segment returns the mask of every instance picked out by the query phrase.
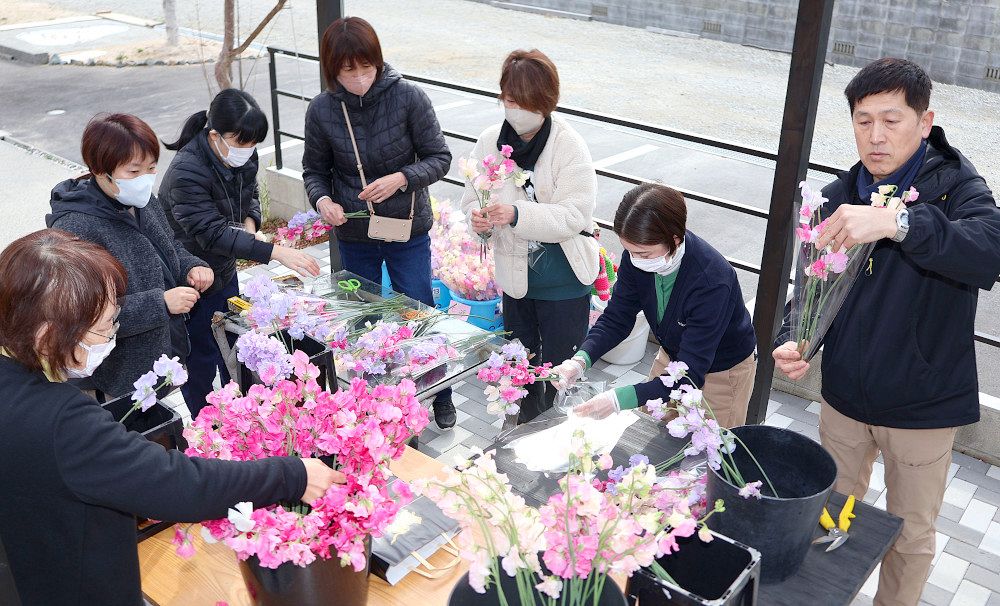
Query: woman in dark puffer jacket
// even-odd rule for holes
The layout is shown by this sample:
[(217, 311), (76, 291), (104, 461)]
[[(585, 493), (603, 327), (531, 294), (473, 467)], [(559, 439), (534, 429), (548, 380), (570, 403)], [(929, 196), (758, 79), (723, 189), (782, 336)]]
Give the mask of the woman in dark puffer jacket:
[[(446, 174), (452, 159), (429, 98), (420, 88), (403, 80), (399, 73), (383, 61), (379, 40), (372, 26), (362, 18), (350, 17), (334, 21), (322, 36), (320, 58), (328, 89), (312, 100), (306, 114), (303, 177), (310, 202), (335, 229), (344, 268), (378, 284), (381, 280), (381, 265), (385, 261), (394, 290), (433, 307), (429, 231), (433, 220), (428, 187)], [(377, 216), (413, 220), (406, 242), (391, 242), (369, 236), (369, 219), (345, 219), (345, 212), (367, 211), (371, 202)], [(441, 428), (453, 427), (456, 417), (449, 390), (439, 393), (434, 403), (435, 420)], [(345, 115), (349, 118), (360, 159), (355, 154), (355, 148)], [(366, 186), (358, 169), (359, 162), (364, 172)]]
[(187, 120), (178, 141), (166, 145), (167, 149), (179, 150), (164, 175), (159, 192), (175, 235), (187, 250), (208, 262), (216, 274), (214, 283), (191, 310), (188, 326), (191, 344), (188, 382), (181, 388), (192, 417), (196, 417), (212, 389), (217, 370), (224, 386), (230, 378), (211, 330), (213, 313), (227, 309), (227, 299), (239, 293), (236, 268), (236, 259), (250, 259), (264, 264), (274, 260), (304, 275), (318, 276), (318, 262), (308, 254), (292, 248), (272, 245), (258, 237), (262, 219), (257, 183), (258, 158), (255, 147), (268, 133), (267, 117), (248, 93), (235, 89), (225, 89), (215, 96), (208, 111), (197, 112)]

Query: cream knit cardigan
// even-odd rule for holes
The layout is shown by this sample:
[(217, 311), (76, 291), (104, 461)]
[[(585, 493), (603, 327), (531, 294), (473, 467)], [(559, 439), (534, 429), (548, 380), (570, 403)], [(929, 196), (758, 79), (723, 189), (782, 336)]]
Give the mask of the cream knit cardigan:
[[(581, 231), (593, 232), (592, 216), (596, 203), (596, 174), (587, 145), (580, 135), (562, 118), (553, 115), (550, 135), (531, 175), (537, 202), (527, 201), (523, 188), (516, 187), (512, 179), (508, 179), (500, 190), (492, 192), (490, 204), (511, 204), (517, 208), (517, 226), (496, 226), (489, 242), (495, 258), (495, 280), (504, 293), (514, 298), (523, 298), (527, 291), (527, 255), (529, 242), (559, 243), (576, 277), (584, 284), (592, 284), (598, 275), (599, 245), (594, 238), (580, 235)], [(480, 136), (472, 152), (472, 157), (480, 161), (486, 155), (500, 153), (496, 146), (501, 124), (488, 127)], [(467, 183), (462, 200), (462, 208), (468, 218), (472, 210), (479, 208), (479, 202), (471, 185)]]

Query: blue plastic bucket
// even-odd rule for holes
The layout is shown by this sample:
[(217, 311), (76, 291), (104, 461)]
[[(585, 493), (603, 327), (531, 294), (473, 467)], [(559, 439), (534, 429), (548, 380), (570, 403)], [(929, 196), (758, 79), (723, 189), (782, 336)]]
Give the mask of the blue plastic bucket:
[[(449, 313), (456, 315), (468, 313), (467, 321), (471, 324), (488, 331), (503, 330), (503, 319), (500, 309), (501, 297), (484, 301), (476, 301), (465, 299), (452, 292)], [(456, 308), (456, 304), (463, 307)], [(467, 312), (464, 307), (468, 308)]]
[(452, 299), (450, 289), (440, 280), (436, 279), (432, 279), (432, 293), (435, 306), (438, 310), (447, 310), (450, 305)]
[(390, 278), (388, 273), (387, 266), (385, 262), (383, 262), (382, 267), (382, 276), (381, 280), (382, 290), (382, 298), (389, 298), (392, 293), (392, 286)]

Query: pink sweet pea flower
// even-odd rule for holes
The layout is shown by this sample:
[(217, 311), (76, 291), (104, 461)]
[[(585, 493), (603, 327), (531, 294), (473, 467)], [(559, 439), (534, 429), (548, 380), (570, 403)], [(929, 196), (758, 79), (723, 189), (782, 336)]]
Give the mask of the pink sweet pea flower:
[(831, 273), (841, 273), (845, 271), (849, 262), (849, 258), (847, 254), (843, 252), (832, 252), (823, 255), (822, 259)]
[(825, 281), (828, 277), (828, 273), (829, 269), (825, 261), (822, 258), (805, 267), (806, 276), (815, 277)]

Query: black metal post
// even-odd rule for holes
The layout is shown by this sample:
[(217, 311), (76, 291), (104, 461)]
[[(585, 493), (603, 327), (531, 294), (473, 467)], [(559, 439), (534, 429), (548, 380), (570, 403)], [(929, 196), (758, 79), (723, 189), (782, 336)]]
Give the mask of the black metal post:
[[(344, 0), (317, 0), (316, 4), (317, 16), (318, 48), (321, 49), (323, 36), (327, 28), (335, 21), (345, 16)], [(332, 274), (343, 269), (343, 265), (335, 232), (331, 231), (328, 245)], [(320, 91), (326, 90), (327, 84), (320, 64)]]
[(771, 356), (772, 342), (782, 322), (793, 255), (793, 211), (798, 192), (798, 183), (806, 177), (832, 16), (834, 0), (800, 0), (798, 10), (772, 194), (755, 305), (754, 322), (760, 354), (756, 373), (754, 390), (749, 404), (747, 422), (757, 424), (765, 420), (774, 370), (774, 362)]
[[(331, 23), (345, 16), (344, 0), (316, 0), (318, 43), (317, 47), (321, 49), (321, 44), (324, 33)], [(321, 69), (320, 77), (321, 81), (321, 91), (326, 90), (327, 85)]]
[(279, 115), (279, 101), (277, 91), (278, 90), (275, 60), (275, 51), (268, 46), (270, 90), (272, 117), (272, 126), (274, 134), (275, 162), (277, 170), (281, 170), (283, 166), (283, 160), (281, 144), (281, 135)]

